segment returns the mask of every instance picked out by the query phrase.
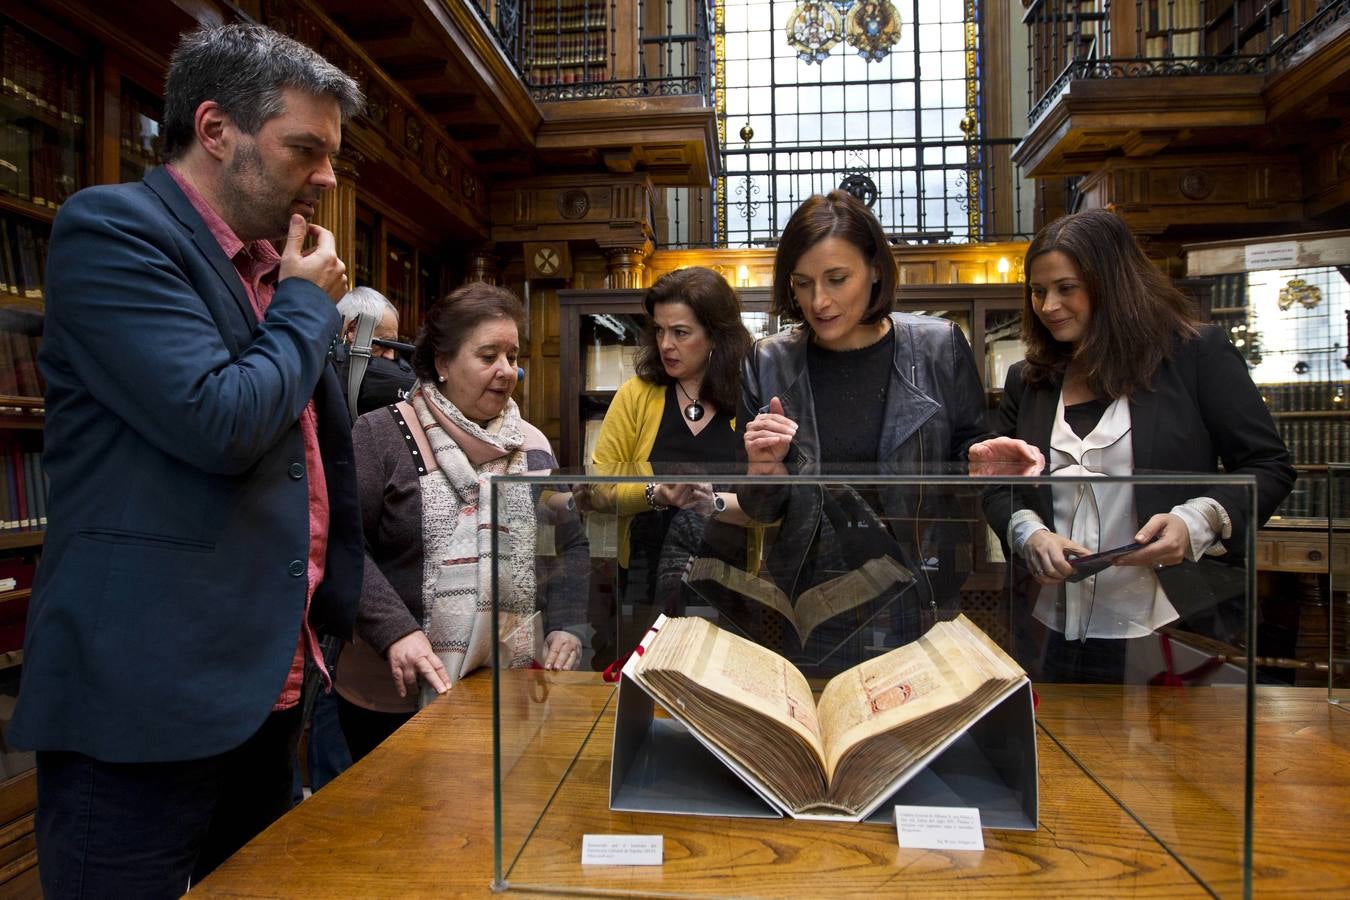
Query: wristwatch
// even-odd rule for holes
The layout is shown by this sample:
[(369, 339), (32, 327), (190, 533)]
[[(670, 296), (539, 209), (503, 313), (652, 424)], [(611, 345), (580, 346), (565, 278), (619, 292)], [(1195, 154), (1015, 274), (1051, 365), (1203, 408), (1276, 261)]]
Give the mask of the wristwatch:
[(725, 499), (718, 493), (714, 493), (712, 503), (713, 510), (715, 514), (723, 513), (726, 509), (727, 505)]

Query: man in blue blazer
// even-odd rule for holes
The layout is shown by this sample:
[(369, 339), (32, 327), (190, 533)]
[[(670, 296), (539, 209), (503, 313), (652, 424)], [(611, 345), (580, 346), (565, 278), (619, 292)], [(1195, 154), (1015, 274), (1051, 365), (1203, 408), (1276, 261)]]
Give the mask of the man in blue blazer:
[[(49, 525), (28, 619), (22, 687), (10, 737), (37, 751), (39, 865), (45, 896), (176, 896), (290, 806), (290, 763), (299, 731), (300, 674), (321, 633), (349, 637), (359, 591), (362, 551), (348, 416), (329, 355), (341, 322), (334, 305), (348, 283), (330, 233), (307, 223), (321, 191), (335, 184), (329, 157), (339, 148), (342, 124), (362, 103), (357, 83), (303, 45), (261, 26), (226, 26), (188, 34), (173, 55), (166, 84), (165, 140), (168, 163), (137, 184), (89, 188), (69, 199), (56, 218), (50, 243), (44, 342), (38, 361), (46, 381), (45, 467), (50, 479)], [(268, 241), (285, 238), (280, 256)]]

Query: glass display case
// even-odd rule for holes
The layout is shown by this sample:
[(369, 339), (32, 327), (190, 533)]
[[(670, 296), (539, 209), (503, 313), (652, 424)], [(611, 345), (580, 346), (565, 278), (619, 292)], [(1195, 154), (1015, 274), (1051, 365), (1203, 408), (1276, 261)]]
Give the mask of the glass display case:
[[(1235, 535), (1223, 555), (1157, 568), (1127, 554), (1065, 565), (1074, 581), (1036, 578), (1015, 551), (996, 588), (971, 589), (980, 534), (1006, 535), (1014, 513), (1044, 511), (1059, 491), (1094, 497), (1060, 530), (1101, 535), (1086, 548), (1106, 552), (1136, 533), (1135, 511), (1206, 495), (1249, 515), (1255, 507), (1255, 484), (1248, 476), (1139, 474), (1129, 478), (968, 475), (960, 470), (891, 475), (857, 470), (804, 475), (645, 470), (614, 473), (572, 471), (492, 480), (495, 746), (495, 872), (497, 889), (598, 894), (635, 891), (666, 896), (837, 894), (843, 861), (852, 891), (885, 894), (908, 856), (897, 857), (893, 804), (979, 808), (986, 853), (962, 858), (960, 878), (994, 877), (1023, 856), (1039, 872), (1062, 857), (1080, 879), (1117, 872), (1114, 860), (1157, 869), (1159, 892), (1239, 895), (1250, 888), (1251, 704), (1259, 674), (1251, 654), (1254, 533)], [(660, 866), (596, 865), (582, 862), (586, 835), (661, 835), (664, 851)], [(875, 808), (848, 807), (853, 824), (818, 820), (815, 804), (841, 803), (849, 753), (865, 754), (882, 777), (868, 795)], [(817, 734), (825, 799), (791, 800), (809, 777), (783, 782), (776, 763), (810, 744)], [(686, 506), (659, 511), (630, 504), (652, 484), (682, 485)], [(545, 669), (560, 631), (581, 642), (580, 660), (564, 670)], [(622, 565), (614, 548), (587, 543), (589, 525), (605, 518), (626, 538)], [(907, 883), (937, 890), (944, 873), (905, 868)]]
[(1325, 625), (1327, 637), (1328, 683), (1330, 701), (1350, 711), (1350, 463), (1330, 463), (1325, 480), (1325, 487), (1331, 512), (1327, 520), (1329, 576)]

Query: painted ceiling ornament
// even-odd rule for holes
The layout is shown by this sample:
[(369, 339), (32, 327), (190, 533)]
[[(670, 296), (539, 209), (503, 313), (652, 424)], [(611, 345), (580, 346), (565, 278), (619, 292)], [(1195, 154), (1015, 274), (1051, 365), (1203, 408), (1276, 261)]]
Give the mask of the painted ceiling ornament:
[(823, 62), (832, 50), (841, 40), (843, 32), (842, 20), (833, 3), (826, 0), (802, 0), (789, 16), (787, 23), (787, 43), (797, 52), (800, 59), (807, 64)]
[(857, 0), (831, 0), (832, 4), (841, 16), (846, 15), (851, 7), (852, 7)]
[(870, 63), (884, 59), (899, 40), (901, 21), (899, 13), (889, 0), (859, 0), (846, 17), (846, 42), (857, 50), (858, 54)]

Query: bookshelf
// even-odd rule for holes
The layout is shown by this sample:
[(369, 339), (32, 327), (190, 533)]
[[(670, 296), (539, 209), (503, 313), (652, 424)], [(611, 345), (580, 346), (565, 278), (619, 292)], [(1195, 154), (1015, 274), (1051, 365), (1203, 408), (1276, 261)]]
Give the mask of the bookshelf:
[(355, 218), (353, 259), (351, 267), (354, 277), (353, 286), (369, 286), (381, 291), (399, 310), (400, 338), (411, 343), (421, 323), (423, 310), (458, 284), (451, 279), (451, 268), (446, 264), (444, 249), (428, 234), (411, 222), (382, 206), (358, 203)]
[[(0, 580), (0, 687), (0, 779), (0, 805), (7, 811), (0, 821), (20, 845), (32, 826), (32, 754), (13, 749), (4, 736), (22, 671), (22, 642), (33, 578), (43, 545), (47, 494), (41, 459), (45, 391), (36, 363), (43, 329), (45, 264), (52, 223), (62, 202), (92, 181), (92, 122), (95, 116), (93, 59), (78, 37), (54, 22), (50, 31), (36, 29), (33, 12), (23, 10), (22, 21), (0, 14)], [(7, 889), (35, 881), (36, 856), (29, 853), (7, 860), (0, 882)]]
[(78, 56), (13, 22), (0, 17), (0, 193), (43, 211), (52, 211), (84, 183), (87, 154), (87, 91), (89, 68)]
[(536, 85), (568, 84), (602, 81), (609, 79), (611, 26), (609, 19), (610, 4), (601, 0), (532, 0), (526, 26), (527, 52), (527, 82)]
[(1350, 371), (1345, 362), (1345, 314), (1350, 308), (1350, 287), (1336, 267), (1322, 266), (1222, 274), (1211, 277), (1210, 321), (1224, 329), (1233, 345), (1244, 356), (1299, 473), (1298, 483), (1271, 520), (1270, 527), (1325, 529), (1328, 515), (1345, 516), (1350, 509), (1332, 510), (1325, 477), (1328, 463), (1350, 462)]
[(119, 182), (140, 181), (149, 170), (163, 162), (161, 151), (161, 129), (163, 117), (163, 104), (161, 99), (124, 76), (121, 80), (119, 143)]

